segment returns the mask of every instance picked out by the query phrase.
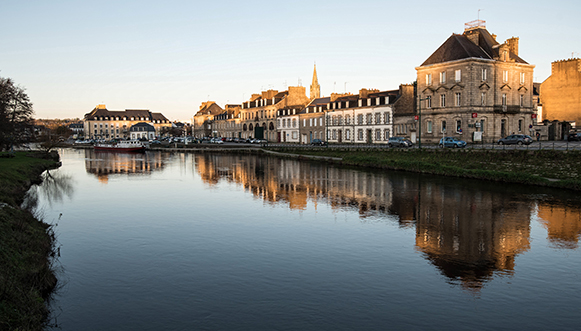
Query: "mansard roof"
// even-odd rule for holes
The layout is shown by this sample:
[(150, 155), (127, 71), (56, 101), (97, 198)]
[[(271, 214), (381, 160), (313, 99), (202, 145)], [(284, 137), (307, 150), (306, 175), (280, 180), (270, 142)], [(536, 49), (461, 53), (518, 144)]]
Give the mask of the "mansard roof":
[[(485, 28), (480, 28), (478, 31), (478, 45), (473, 42), (466, 36), (466, 32), (463, 34), (453, 34), (420, 66), (425, 66), (452, 61), (470, 58), (478, 58), (492, 60), (499, 57), (499, 49), (500, 45), (490, 33)], [(518, 63), (529, 64), (513, 52), (509, 52), (510, 59)]]

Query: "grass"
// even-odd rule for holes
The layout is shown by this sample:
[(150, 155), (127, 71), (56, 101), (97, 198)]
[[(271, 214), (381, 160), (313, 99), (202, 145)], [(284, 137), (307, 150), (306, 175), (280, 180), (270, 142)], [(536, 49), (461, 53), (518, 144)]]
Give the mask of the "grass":
[(440, 175), (479, 179), (502, 182), (521, 183), (581, 190), (581, 182), (579, 174), (581, 174), (581, 152), (542, 150), (535, 151), (505, 150), (489, 150), (415, 149), (406, 150), (400, 149), (346, 149), (328, 147), (315, 149), (291, 148), (271, 148), (277, 151), (297, 154), (339, 157), (343, 159), (342, 164), (367, 167), (410, 171)]
[(54, 246), (55, 242), (54, 233), (49, 225), (36, 219), (32, 213), (19, 207), (23, 200), (26, 192), (31, 184), (40, 180), (39, 176), (45, 169), (56, 166), (55, 160), (34, 158), (23, 152), (17, 152), (14, 158), (0, 157), (0, 267), (0, 330), (40, 330), (44, 327), (49, 312), (45, 303), (56, 283), (51, 262), (55, 254)]

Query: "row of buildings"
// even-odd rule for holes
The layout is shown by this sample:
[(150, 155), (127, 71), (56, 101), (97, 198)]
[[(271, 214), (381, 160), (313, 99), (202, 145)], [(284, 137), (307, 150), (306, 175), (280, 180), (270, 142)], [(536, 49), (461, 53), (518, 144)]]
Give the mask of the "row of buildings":
[[(315, 138), (334, 143), (387, 143), (389, 137), (400, 136), (409, 138), (413, 141), (436, 142), (443, 136), (451, 136), (471, 142), (492, 142), (511, 133), (540, 134), (542, 139), (563, 139), (577, 120), (581, 121), (581, 59), (553, 62), (551, 77), (541, 84), (532, 82), (534, 66), (525, 61), (519, 54), (519, 38), (513, 37), (502, 43), (498, 42), (496, 35), (489, 33), (483, 20), (466, 23), (463, 34), (453, 34), (420, 65), (416, 69), (416, 81), (412, 84), (402, 84), (394, 90), (361, 89), (358, 94), (344, 93), (333, 93), (329, 96), (322, 96), (315, 65), (309, 96), (304, 86), (293, 86), (284, 91), (268, 90), (255, 94), (240, 104), (228, 104), (223, 107), (212, 101), (203, 102), (192, 119), (192, 135), (198, 138), (209, 137), (257, 138), (269, 141), (308, 144)], [(168, 132), (175, 125), (162, 114), (143, 110), (110, 111), (103, 105), (99, 105), (84, 117), (85, 136), (89, 138), (132, 138), (131, 127), (139, 123), (147, 123), (150, 127), (140, 126), (141, 130), (152, 130), (146, 137), (152, 135), (158, 137)]]
[(442, 136), (454, 136), (467, 141), (494, 141), (513, 132), (517, 133), (532, 134), (535, 129), (538, 103), (534, 97), (533, 71), (534, 67), (519, 56), (518, 38), (512, 38), (501, 44), (487, 31), (484, 20), (467, 23), (463, 34), (453, 34), (423, 63), (416, 68), (417, 78), (414, 84), (401, 84), (398, 89), (383, 91), (372, 89), (361, 89), (358, 94), (332, 94), (328, 97), (321, 97), (317, 74), (315, 66), (309, 98), (304, 87), (296, 86), (282, 92), (271, 90), (252, 95), (250, 99), (239, 105), (226, 105), (225, 109), (212, 102), (204, 102), (193, 118), (194, 135), (198, 137), (213, 136), (267, 139), (274, 142), (308, 143), (315, 138), (337, 143), (387, 143), (388, 138), (394, 136), (408, 137), (413, 141), (437, 142)]

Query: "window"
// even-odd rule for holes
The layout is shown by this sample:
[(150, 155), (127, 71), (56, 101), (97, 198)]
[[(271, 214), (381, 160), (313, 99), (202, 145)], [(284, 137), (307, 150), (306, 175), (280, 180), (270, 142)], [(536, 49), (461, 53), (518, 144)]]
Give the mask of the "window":
[(520, 107), (524, 107), (524, 95), (520, 95), (519, 98), (520, 96)]
[(482, 120), (480, 122), (481, 127), (481, 131), (484, 132), (484, 131), (485, 125), (484, 127), (485, 122), (486, 121)]
[(440, 107), (445, 107), (446, 105), (445, 94), (441, 94), (443, 95), (440, 95)]
[(520, 73), (520, 84), (523, 85), (525, 84), (525, 73)]
[(456, 82), (460, 82), (461, 80), (461, 70), (455, 70), (455, 80)]
[(462, 125), (461, 120), (456, 120), (456, 132), (458, 133), (462, 133), (462, 127), (461, 129)]
[(431, 96), (427, 96), (426, 101), (427, 107), (429, 110), (432, 106), (431, 100)]
[(338, 117), (338, 121), (339, 125), (343, 125), (343, 118), (340, 114)]
[(298, 137), (298, 133), (297, 131), (293, 131), (292, 133), (292, 137), (293, 139), (297, 139)]
[(455, 92), (455, 106), (458, 107), (461, 105), (461, 93), (457, 92), (456, 94)]
[(483, 107), (486, 103), (486, 94), (487, 93), (483, 92), (481, 94), (481, 104)]
[(506, 94), (502, 94), (502, 105), (505, 106), (507, 105), (507, 101)]
[(445, 133), (446, 131), (446, 121), (442, 121), (441, 128), (441, 132)]
[(506, 83), (508, 82), (508, 71), (504, 70), (506, 71), (503, 71), (503, 82)]
[(390, 131), (389, 129), (385, 129), (384, 132), (384, 140), (387, 141), (389, 139), (390, 135)]
[(362, 125), (363, 123), (363, 115), (361, 114), (360, 113), (357, 117), (357, 123), (358, 125)]
[(366, 119), (366, 124), (368, 125), (372, 124), (372, 114), (367, 114)]
[(335, 140), (337, 139), (337, 130), (333, 129), (332, 132), (332, 139)]
[(432, 74), (426, 74), (426, 85), (428, 86), (432, 85)]
[[(303, 119), (303, 127), (307, 126), (306, 125), (306, 119)], [(312, 121), (312, 120), (311, 119), (311, 121)], [(312, 124), (312, 123), (311, 122), (311, 124)]]
[(383, 116), (384, 116), (384, 122), (385, 124), (389, 124), (390, 122), (390, 114), (386, 112)]
[(523, 121), (524, 120), (520, 119), (518, 121), (518, 131), (520, 132), (522, 131)]
[(380, 141), (381, 139), (381, 131), (380, 129), (376, 129), (375, 134), (375, 139), (376, 141)]
[(376, 113), (375, 116), (375, 124), (380, 124), (381, 122), (381, 115), (380, 113)]
[(363, 140), (363, 131), (364, 130), (360, 129), (358, 131), (358, 140), (361, 141)]
[(348, 140), (349, 140), (351, 139), (350, 134), (350, 130), (348, 129), (346, 129), (345, 133), (347, 141)]
[(350, 120), (350, 115), (346, 115), (345, 118), (345, 123), (348, 125), (350, 125), (351, 119)]
[(483, 67), (481, 75), (481, 79), (482, 81), (486, 81), (487, 79), (487, 70), (488, 69), (484, 68)]
[[(312, 117), (309, 121), (309, 126), (313, 126), (313, 120)], [(316, 119), (315, 120), (316, 122)]]
[(427, 121), (427, 133), (432, 133), (433, 129), (433, 126), (432, 121)]
[(292, 121), (292, 126), (295, 127), (297, 126), (297, 121), (298, 120), (294, 119)]
[(446, 72), (441, 72), (440, 75), (440, 82), (441, 84), (445, 84), (446, 82)]

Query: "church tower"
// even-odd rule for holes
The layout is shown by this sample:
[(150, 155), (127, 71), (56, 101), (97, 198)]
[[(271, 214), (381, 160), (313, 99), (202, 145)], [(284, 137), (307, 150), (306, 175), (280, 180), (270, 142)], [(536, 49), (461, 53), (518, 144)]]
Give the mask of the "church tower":
[(316, 63), (314, 66), (314, 71), (313, 76), (312, 83), (310, 87), (310, 99), (313, 100), (313, 99), (320, 98), (320, 86), (318, 82), (317, 74), (316, 69)]

